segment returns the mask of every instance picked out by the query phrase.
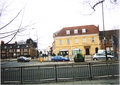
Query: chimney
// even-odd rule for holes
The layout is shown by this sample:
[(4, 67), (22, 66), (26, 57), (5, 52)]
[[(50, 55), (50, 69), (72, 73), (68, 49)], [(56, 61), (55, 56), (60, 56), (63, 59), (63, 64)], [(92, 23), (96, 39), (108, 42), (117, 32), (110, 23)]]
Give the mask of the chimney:
[(17, 41), (15, 41), (15, 44), (17, 44)]
[(1, 41), (1, 45), (4, 44), (4, 41)]

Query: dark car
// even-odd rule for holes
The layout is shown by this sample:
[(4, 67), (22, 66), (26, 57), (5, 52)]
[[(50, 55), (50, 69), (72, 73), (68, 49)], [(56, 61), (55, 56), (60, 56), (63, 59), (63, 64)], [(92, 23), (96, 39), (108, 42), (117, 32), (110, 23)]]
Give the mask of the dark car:
[(17, 61), (20, 62), (29, 62), (30, 60), (30, 59), (23, 56), (19, 56), (21, 57), (17, 58)]
[(51, 61), (69, 61), (69, 58), (68, 58), (61, 56), (53, 56), (51, 59)]

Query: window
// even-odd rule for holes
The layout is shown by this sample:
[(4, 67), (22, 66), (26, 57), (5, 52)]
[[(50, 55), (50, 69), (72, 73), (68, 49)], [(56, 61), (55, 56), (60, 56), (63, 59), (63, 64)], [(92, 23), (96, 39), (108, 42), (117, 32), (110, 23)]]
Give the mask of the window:
[(27, 49), (24, 49), (24, 52), (27, 52)]
[(75, 43), (78, 43), (78, 39), (75, 39)]
[(17, 52), (20, 52), (20, 49), (17, 49)]
[(17, 53), (17, 56), (21, 55), (19, 54), (21, 53)]
[(2, 56), (5, 56), (5, 54), (2, 54)]
[(68, 38), (67, 40), (67, 44), (70, 44), (70, 40)]
[(6, 49), (7, 47), (8, 46), (3, 47)]
[(17, 46), (17, 48), (20, 48), (20, 46)]
[(86, 33), (86, 29), (82, 29), (82, 33)]
[(9, 52), (12, 52), (12, 49), (10, 49)]
[(29, 55), (26, 53), (24, 53), (24, 55)]
[(2, 53), (5, 53), (5, 50), (2, 50)]
[(86, 43), (86, 38), (83, 38), (83, 43)]
[(112, 44), (112, 39), (109, 39), (109, 43)]
[(78, 32), (77, 28), (75, 31), (74, 29), (74, 34), (77, 34)]
[[(102, 41), (104, 45), (105, 43), (105, 42), (103, 38)], [(106, 43), (107, 45), (107, 41), (106, 39)]]
[(91, 41), (94, 42), (94, 37), (93, 38), (92, 36)]
[(70, 30), (66, 30), (66, 34), (70, 34)]
[(62, 40), (59, 40), (59, 44), (62, 44)]
[(28, 47), (28, 45), (25, 46)]
[(12, 46), (9, 47), (12, 48)]

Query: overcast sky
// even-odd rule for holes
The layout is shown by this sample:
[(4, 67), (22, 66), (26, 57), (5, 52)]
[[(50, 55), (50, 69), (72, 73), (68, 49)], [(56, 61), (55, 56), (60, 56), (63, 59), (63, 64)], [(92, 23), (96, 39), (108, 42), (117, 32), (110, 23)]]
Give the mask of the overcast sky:
[[(26, 29), (20, 33), (19, 32), (16, 36), (10, 43), (14, 43), (13, 42), (22, 40), (26, 41), (26, 39), (31, 38), (34, 40), (36, 40), (38, 36), (38, 48), (40, 49), (44, 49), (49, 46), (52, 46), (53, 38), (53, 33), (63, 28), (63, 27), (80, 26), (85, 25), (89, 25), (93, 24), (100, 27), (99, 30), (101, 31), (103, 30), (102, 15), (102, 4), (100, 4), (94, 8), (97, 10), (91, 15), (82, 15), (85, 14), (89, 14), (93, 12), (93, 11), (88, 3), (87, 5), (85, 1), (91, 1), (89, 0), (1, 0), (0, 3), (0, 9), (3, 5), (3, 2), (5, 2), (4, 6), (6, 7), (6, 6), (8, 7), (4, 10), (3, 15), (0, 16), (0, 27), (1, 27), (9, 21), (23, 8), (24, 8), (20, 14), (11, 24), (4, 28), (5, 29), (0, 30), (0, 40), (2, 40), (6, 42), (11, 39), (13, 35), (6, 38), (1, 38), (2, 37), (6, 35), (1, 34), (9, 31), (16, 30), (19, 28), (21, 22), (21, 28), (22, 27), (24, 27)], [(120, 6), (118, 5), (111, 5), (109, 1), (110, 0), (106, 0), (106, 1), (104, 4), (104, 10), (105, 30), (118, 29), (120, 28), (119, 24), (120, 16), (119, 18), (120, 12)], [(95, 3), (100, 0), (94, 0), (95, 1), (91, 3), (91, 5), (95, 4)]]

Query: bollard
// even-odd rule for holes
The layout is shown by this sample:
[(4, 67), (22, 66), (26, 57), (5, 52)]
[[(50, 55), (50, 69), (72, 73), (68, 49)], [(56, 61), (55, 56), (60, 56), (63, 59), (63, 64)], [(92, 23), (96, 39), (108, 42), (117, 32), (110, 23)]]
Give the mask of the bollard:
[(9, 60), (12, 61), (12, 58)]
[(90, 78), (92, 81), (92, 77), (91, 68), (91, 64), (89, 62), (89, 66), (90, 74)]
[(40, 61), (42, 64), (42, 57), (40, 57)]

